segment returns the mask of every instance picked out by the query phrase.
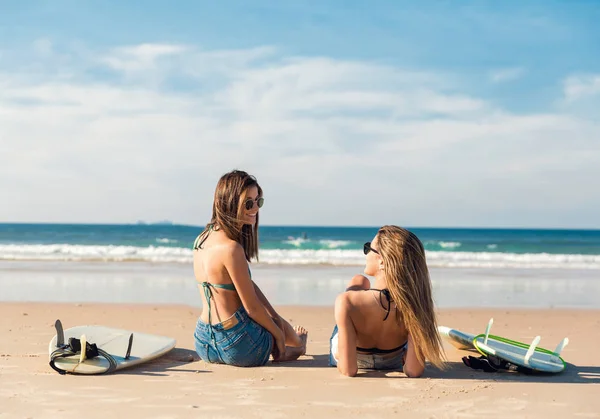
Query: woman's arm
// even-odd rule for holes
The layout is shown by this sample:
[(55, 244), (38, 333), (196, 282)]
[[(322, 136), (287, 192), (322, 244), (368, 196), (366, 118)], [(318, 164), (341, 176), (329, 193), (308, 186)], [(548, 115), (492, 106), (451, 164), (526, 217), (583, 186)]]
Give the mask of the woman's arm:
[[(275, 323), (281, 330), (283, 334), (283, 338), (287, 345), (287, 341), (290, 336), (286, 333), (286, 323), (283, 318), (279, 315), (253, 280), (251, 280), (254, 286), (255, 291), (257, 296), (259, 300), (264, 306), (267, 312), (271, 317)], [(293, 333), (292, 338), (296, 335), (297, 334)], [(287, 327), (292, 328), (288, 323)]]
[(352, 377), (356, 375), (358, 370), (357, 363), (357, 359), (356, 344), (357, 340), (355, 327), (350, 316), (352, 306), (347, 293), (343, 293), (336, 298), (335, 305), (335, 319), (338, 329), (338, 353), (336, 354), (337, 362), (337, 367), (340, 373), (347, 376)]
[(255, 292), (259, 300), (264, 306), (267, 311), (267, 312), (272, 318), (276, 319), (280, 317), (279, 315), (272, 306), (264, 295), (260, 289), (252, 279), (251, 281), (253, 284)]
[(424, 363), (419, 362), (417, 358), (415, 346), (409, 333), (408, 340), (408, 346), (407, 353), (403, 369), (405, 374), (409, 377), (414, 378), (418, 378), (423, 374), (424, 370)]
[(238, 243), (233, 243), (229, 248), (225, 258), (224, 264), (230, 276), (242, 303), (249, 316), (268, 331), (269, 331), (274, 338), (278, 349), (278, 355), (283, 356), (285, 353), (285, 343), (282, 331), (275, 323), (256, 294), (254, 284), (251, 280), (249, 275), (247, 263), (243, 249)]

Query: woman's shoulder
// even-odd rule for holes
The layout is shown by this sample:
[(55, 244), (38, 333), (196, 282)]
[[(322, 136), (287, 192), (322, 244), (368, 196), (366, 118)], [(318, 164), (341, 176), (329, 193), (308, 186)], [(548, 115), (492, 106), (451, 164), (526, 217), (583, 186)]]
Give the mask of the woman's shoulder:
[(227, 236), (224, 232), (218, 231), (213, 231), (207, 236), (199, 235), (198, 238), (203, 238), (202, 247), (204, 249), (212, 251), (220, 252), (224, 251), (229, 253), (240, 249), (243, 251), (243, 247), (237, 241), (233, 240)]
[(227, 237), (224, 233), (217, 236), (212, 244), (214, 250), (225, 255), (234, 257), (236, 256), (243, 255), (245, 260), (245, 255), (243, 246), (238, 242)]
[(336, 301), (336, 305), (344, 305), (349, 308), (356, 309), (363, 309), (368, 307), (372, 305), (373, 299), (371, 290), (347, 290), (339, 295)]

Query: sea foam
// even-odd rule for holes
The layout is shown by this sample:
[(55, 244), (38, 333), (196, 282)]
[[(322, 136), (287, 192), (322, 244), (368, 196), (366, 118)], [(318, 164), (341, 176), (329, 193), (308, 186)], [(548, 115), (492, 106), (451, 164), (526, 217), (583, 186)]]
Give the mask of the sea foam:
[[(1, 244), (0, 249), (0, 260), (88, 261), (125, 262), (135, 261), (161, 263), (192, 263), (192, 252), (191, 248), (157, 246), (140, 247), (130, 246), (116, 246), (56, 244), (40, 245)], [(428, 267), (465, 268), (531, 268), (600, 269), (600, 255), (529, 253), (525, 254), (490, 252), (426, 251)], [(300, 249), (264, 249), (259, 252), (260, 263), (278, 265), (329, 265), (362, 266), (365, 262), (365, 257), (361, 250), (351, 250), (331, 248), (318, 250)]]

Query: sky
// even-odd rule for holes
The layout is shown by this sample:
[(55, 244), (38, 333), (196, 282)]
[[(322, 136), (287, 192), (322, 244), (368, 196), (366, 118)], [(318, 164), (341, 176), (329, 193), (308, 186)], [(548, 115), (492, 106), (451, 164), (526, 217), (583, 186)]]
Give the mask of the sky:
[(456, 227), (600, 228), (600, 5), (595, 1), (338, 1), (144, 1), (104, 0), (0, 1), (0, 222), (120, 223), (168, 221), (201, 226), (209, 220), (214, 189), (221, 174), (239, 168), (256, 176), (264, 191), (265, 205), (261, 211), (261, 225), (304, 225)]

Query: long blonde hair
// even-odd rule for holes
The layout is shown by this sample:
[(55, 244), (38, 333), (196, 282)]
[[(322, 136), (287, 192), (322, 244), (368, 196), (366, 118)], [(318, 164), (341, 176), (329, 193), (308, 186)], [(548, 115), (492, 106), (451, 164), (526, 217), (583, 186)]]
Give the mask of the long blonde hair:
[(438, 332), (430, 279), (423, 245), (415, 234), (398, 226), (387, 225), (380, 228), (378, 232), (378, 250), (383, 260), (383, 267), (386, 285), (397, 308), (396, 313), (397, 321), (404, 324), (414, 343), (417, 359), (424, 363), (426, 359), (441, 370), (445, 368), (445, 358), (440, 337)]
[(257, 186), (259, 197), (263, 192), (255, 177), (241, 170), (234, 170), (223, 175), (218, 182), (215, 190), (211, 220), (200, 235), (200, 237), (205, 237), (211, 229), (218, 230), (223, 230), (229, 239), (233, 240), (241, 244), (244, 249), (246, 259), (249, 261), (254, 258), (258, 261), (258, 236), (259, 214), (256, 215), (256, 221), (254, 225), (243, 224), (241, 220), (244, 210), (243, 205), (248, 189), (253, 186)]

